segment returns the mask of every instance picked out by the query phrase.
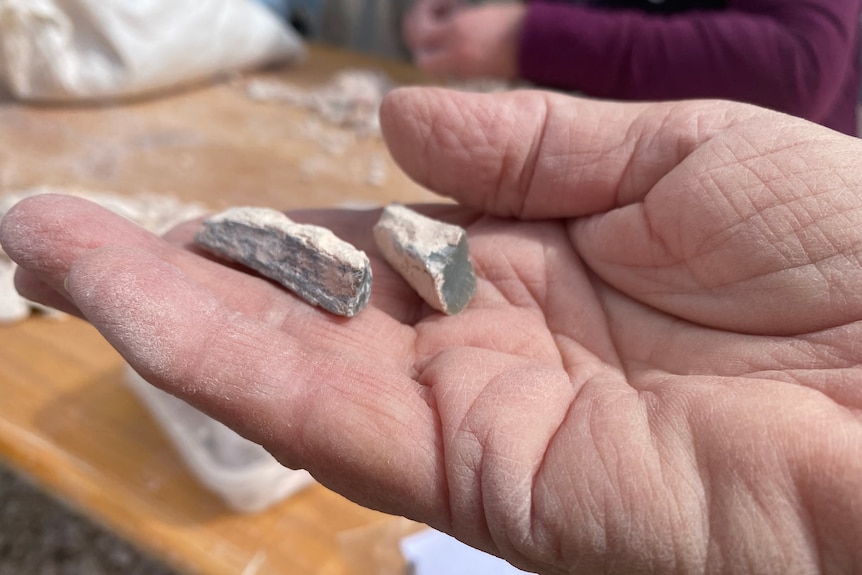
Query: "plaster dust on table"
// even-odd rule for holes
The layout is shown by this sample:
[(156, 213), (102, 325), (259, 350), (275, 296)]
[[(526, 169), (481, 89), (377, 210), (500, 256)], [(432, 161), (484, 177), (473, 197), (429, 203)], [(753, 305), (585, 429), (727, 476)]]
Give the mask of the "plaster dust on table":
[[(346, 152), (355, 146), (363, 138), (381, 138), (380, 107), (386, 94), (396, 85), (383, 71), (357, 68), (347, 68), (334, 74), (326, 83), (311, 89), (303, 88), (280, 77), (256, 77), (236, 80), (235, 85), (251, 100), (263, 103), (284, 104), (309, 110), (315, 115), (301, 124), (300, 136), (316, 143), (326, 154), (306, 159), (301, 167), (304, 181), (311, 181), (316, 174), (337, 172), (345, 169), (343, 161)], [(372, 154), (365, 158), (362, 168), (366, 175), (360, 179), (372, 186), (379, 187), (384, 185), (388, 177), (386, 160), (379, 154)], [(448, 87), (462, 91), (489, 93), (509, 90), (514, 86), (509, 82), (490, 79), (451, 82)]]
[[(237, 84), (247, 97), (257, 102), (284, 104), (309, 110), (315, 115), (300, 125), (300, 135), (318, 145), (325, 154), (306, 159), (301, 166), (304, 181), (311, 181), (316, 174), (343, 171), (345, 167), (343, 160), (346, 152), (355, 147), (362, 138), (381, 138), (379, 111), (384, 97), (394, 86), (392, 80), (382, 72), (363, 69), (345, 69), (335, 74), (327, 83), (312, 89), (301, 88), (282, 79), (259, 77), (239, 81)], [(387, 178), (387, 165), (381, 154), (371, 154), (362, 159), (362, 166), (358, 169), (365, 174), (357, 179), (375, 187), (383, 186)], [(351, 171), (356, 171), (356, 167), (350, 165)]]
[(313, 89), (303, 89), (285, 81), (268, 78), (253, 78), (240, 83), (249, 98), (256, 101), (282, 103), (307, 108), (328, 123), (350, 129), (360, 136), (380, 137), (379, 109), (384, 97), (394, 86), (393, 82), (382, 72), (360, 69), (346, 69), (337, 73), (325, 84)]

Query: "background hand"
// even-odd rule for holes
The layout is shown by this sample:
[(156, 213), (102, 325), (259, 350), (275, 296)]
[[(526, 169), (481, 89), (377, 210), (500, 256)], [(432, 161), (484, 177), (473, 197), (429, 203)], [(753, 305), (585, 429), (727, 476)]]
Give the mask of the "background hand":
[(460, 6), (450, 0), (418, 0), (405, 19), (403, 27), (405, 40), (413, 55), (414, 61), (418, 67), (432, 74), (462, 78), (490, 78), (515, 79), (517, 75), (519, 35), (526, 8), (520, 3), (487, 5), (473, 8)]
[(371, 306), (349, 321), (310, 307), (264, 280), (211, 261), (186, 248), (192, 225), (161, 240), (79, 199), (52, 197), (33, 198), (11, 211), (0, 227), (0, 242), (23, 268), (18, 285), (26, 294), (82, 312), (145, 377), (218, 417), (273, 451), (285, 464), (306, 467), (323, 483), (366, 505), (417, 518), (527, 568), (552, 572), (702, 570), (798, 572), (815, 566), (848, 569), (860, 561), (858, 489), (862, 476), (860, 357), (862, 210), (857, 141), (790, 117), (732, 103), (611, 104), (532, 92), (484, 96), (429, 90), (399, 90), (387, 98), (381, 118), (391, 150), (409, 175), (466, 206), (434, 207), (434, 215), (466, 225), (480, 282), (479, 294), (464, 313), (450, 318), (429, 311), (378, 258), (369, 238), (375, 213), (308, 212), (295, 218), (325, 224), (372, 255), (375, 283)]

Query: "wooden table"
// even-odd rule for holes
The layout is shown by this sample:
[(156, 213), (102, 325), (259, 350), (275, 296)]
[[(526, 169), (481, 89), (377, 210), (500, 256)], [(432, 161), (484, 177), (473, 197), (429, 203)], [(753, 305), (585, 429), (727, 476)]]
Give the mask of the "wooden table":
[[(185, 573), (228, 575), (370, 573), (353, 554), (371, 541), (381, 541), (384, 549), (394, 548), (393, 519), (360, 507), (317, 485), (261, 513), (245, 516), (230, 512), (221, 501), (200, 487), (142, 404), (122, 383), (122, 360), (90, 326), (80, 321), (34, 317), (19, 324), (0, 326), (0, 459), (59, 498)], [(311, 113), (294, 107), (253, 102), (235, 85), (223, 82), (131, 104), (101, 107), (55, 108), (0, 104), (0, 193), (36, 186), (69, 186), (134, 195), (144, 193), (170, 194), (217, 208), (235, 204), (261, 204), (285, 209), (334, 205), (344, 202), (428, 201), (434, 197), (408, 180), (394, 165), (379, 138), (352, 140), (346, 150), (334, 152), (308, 135)], [(303, 87), (320, 86), (338, 70), (346, 67), (381, 68), (400, 83), (419, 79), (408, 67), (314, 46), (306, 64), (267, 73)], [(385, 183), (369, 184), (368, 171), (374, 162), (385, 166)]]

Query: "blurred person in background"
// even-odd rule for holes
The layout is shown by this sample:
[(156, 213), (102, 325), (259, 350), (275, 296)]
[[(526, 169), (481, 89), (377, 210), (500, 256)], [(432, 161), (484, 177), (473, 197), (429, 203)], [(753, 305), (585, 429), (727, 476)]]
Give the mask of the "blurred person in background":
[(406, 59), (410, 57), (401, 38), (401, 24), (411, 4), (411, 0), (257, 0), (270, 8), (281, 18), (292, 25), (297, 31), (310, 40), (389, 58)]
[(403, 22), (404, 37), (417, 65), (430, 73), (463, 79), (484, 78), (520, 79), (538, 85), (604, 98), (627, 100), (669, 100), (699, 98), (719, 98), (752, 103), (809, 119), (844, 133), (856, 135), (859, 86), (859, 18), (862, 0), (609, 0), (497, 2), (476, 6), (460, 4), (455, 0), (416, 0)]

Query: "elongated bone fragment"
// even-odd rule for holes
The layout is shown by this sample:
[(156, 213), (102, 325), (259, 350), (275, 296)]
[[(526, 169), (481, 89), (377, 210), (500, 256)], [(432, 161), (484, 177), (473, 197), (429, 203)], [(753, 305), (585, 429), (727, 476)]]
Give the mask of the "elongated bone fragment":
[(476, 291), (476, 279), (470, 258), (465, 229), (429, 218), (401, 205), (393, 204), (385, 208), (373, 230), (377, 245), (386, 260), (431, 307), (450, 315), (460, 312), (468, 303)]
[(268, 208), (246, 207), (234, 207), (208, 218), (194, 240), (205, 249), (228, 260), (240, 263), (283, 285), (311, 304), (319, 306), (334, 314), (351, 317), (360, 312), (367, 303), (371, 293), (372, 274), (369, 260), (365, 253), (339, 238), (329, 230), (319, 226), (297, 223), (280, 212)]

